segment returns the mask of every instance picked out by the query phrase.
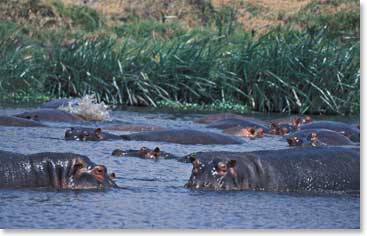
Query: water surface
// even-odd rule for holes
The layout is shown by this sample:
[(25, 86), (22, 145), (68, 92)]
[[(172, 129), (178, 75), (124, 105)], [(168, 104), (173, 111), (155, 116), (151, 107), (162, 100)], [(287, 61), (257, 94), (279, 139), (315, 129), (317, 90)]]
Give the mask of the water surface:
[[(107, 166), (109, 172), (115, 172), (118, 177), (115, 182), (122, 188), (105, 191), (54, 191), (38, 189), (0, 189), (0, 228), (137, 228), (141, 229), (150, 228), (162, 229), (167, 228), (239, 228), (243, 229), (274, 228), (286, 229), (291, 228), (360, 228), (360, 200), (359, 196), (341, 195), (309, 195), (245, 191), (233, 192), (193, 191), (183, 187), (191, 173), (191, 164), (181, 163), (174, 160), (145, 160), (137, 158), (115, 157), (110, 155), (113, 149), (137, 149), (144, 145), (150, 148), (158, 146), (164, 151), (174, 153), (179, 156), (198, 151), (246, 151), (288, 148), (286, 142), (279, 136), (247, 141), (247, 143), (240, 145), (183, 145), (166, 143), (131, 141), (80, 142), (63, 140), (65, 129), (73, 125), (65, 123), (49, 123), (50, 127), (25, 128), (0, 126), (0, 150), (11, 151), (27, 154), (41, 152), (72, 152), (88, 156), (94, 162)], [(151, 124), (175, 128), (191, 128), (206, 131), (205, 125), (196, 124), (191, 121), (194, 116), (116, 111), (113, 115), (114, 120), (137, 123)], [(24, 109), (9, 109), (0, 109), (0, 115), (11, 115), (24, 111)], [(88, 126), (97, 127), (98, 123), (89, 123)], [(212, 132), (221, 132), (212, 128)], [(129, 132), (113, 132), (119, 134)]]

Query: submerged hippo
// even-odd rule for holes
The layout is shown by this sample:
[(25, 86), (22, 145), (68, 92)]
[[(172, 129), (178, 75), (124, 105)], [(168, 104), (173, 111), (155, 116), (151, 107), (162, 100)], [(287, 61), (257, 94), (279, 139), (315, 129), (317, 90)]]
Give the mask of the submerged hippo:
[(74, 190), (81, 189), (103, 189), (117, 186), (108, 175), (106, 167), (101, 165), (96, 165), (85, 156), (69, 153), (40, 153), (29, 155), (24, 155), (10, 152), (0, 151), (0, 188), (26, 188), (41, 187), (61, 189), (70, 189)]
[(43, 127), (46, 126), (41, 123), (40, 122), (22, 118), (11, 116), (0, 116), (0, 126), (9, 126), (28, 127)]
[(206, 132), (194, 130), (186, 129), (168, 129), (170, 130), (150, 131), (130, 134), (128, 135), (121, 135), (122, 138), (126, 140), (152, 141), (159, 142), (168, 142), (182, 144), (240, 144), (244, 143), (244, 141), (235, 137), (230, 136), (216, 133), (212, 132)]
[(30, 111), (15, 115), (17, 117), (33, 120), (40, 121), (61, 122), (77, 122), (84, 121), (84, 119), (78, 116), (62, 110), (54, 109), (38, 109), (36, 110)]
[(299, 117), (301, 116), (292, 116), (290, 117), (272, 120), (270, 122), (270, 128), (269, 132), (270, 134), (279, 135), (285, 135), (298, 130), (300, 129), (300, 125), (312, 122), (312, 118), (309, 116)]
[(162, 152), (159, 147), (156, 147), (156, 148), (152, 150), (146, 147), (143, 147), (138, 150), (127, 150), (115, 149), (112, 153), (113, 156), (122, 156), (137, 157), (147, 159), (157, 159), (162, 158), (166, 159), (171, 158), (178, 158), (170, 153)]
[(335, 131), (340, 133), (351, 139), (351, 140), (355, 142), (359, 142), (360, 140), (360, 130), (357, 128), (353, 126), (346, 123), (333, 121), (315, 121), (310, 123), (301, 125), (300, 128), (301, 130), (312, 129), (326, 129)]
[(43, 104), (40, 105), (40, 108), (47, 109), (56, 109), (63, 106), (67, 106), (69, 104), (76, 104), (81, 100), (78, 98), (61, 98), (63, 99), (58, 99), (52, 100)]
[(295, 149), (259, 151), (238, 153), (232, 152), (201, 152), (186, 157), (185, 160), (189, 159), (193, 165), (192, 174), (185, 187), (196, 189), (227, 190), (247, 190), (278, 191), (317, 192), (332, 191), (359, 192), (360, 186), (360, 154), (359, 149), (355, 148), (329, 147), (304, 147)]
[(91, 128), (77, 127), (73, 127), (65, 131), (65, 140), (87, 141), (94, 141), (111, 140), (122, 139), (122, 137), (120, 136), (104, 132), (103, 132), (101, 128)]
[(231, 118), (233, 119), (225, 119), (216, 121), (212, 123), (207, 126), (208, 128), (227, 129), (236, 127), (239, 128), (247, 128), (252, 127), (258, 129), (256, 128), (261, 128), (266, 132), (268, 132), (269, 129), (267, 125), (263, 125), (265, 124), (261, 121), (260, 122), (256, 120), (252, 119), (248, 120), (241, 119), (237, 119)]
[(268, 126), (268, 123), (264, 121), (257, 119), (253, 117), (246, 116), (232, 113), (221, 113), (217, 114), (214, 114), (208, 115), (204, 117), (193, 120), (195, 121), (193, 122), (205, 124), (210, 124), (217, 121), (222, 120), (230, 119), (247, 120), (253, 121), (258, 123), (264, 126)]
[(135, 124), (136, 125), (130, 124), (125, 124), (123, 125), (115, 125), (103, 127), (103, 129), (108, 130), (125, 131), (148, 131), (161, 130), (165, 129), (162, 127), (153, 125), (149, 125)]
[(224, 133), (229, 134), (236, 136), (244, 137), (252, 139), (261, 138), (265, 137), (264, 136), (264, 130), (261, 128), (253, 128), (255, 127), (244, 128), (232, 127), (234, 128), (230, 128), (223, 130)]
[(287, 140), (290, 146), (310, 146), (331, 145), (356, 145), (350, 139), (340, 133), (339, 133), (335, 131), (324, 129), (305, 129), (307, 130), (302, 130), (295, 132), (290, 135), (287, 136)]

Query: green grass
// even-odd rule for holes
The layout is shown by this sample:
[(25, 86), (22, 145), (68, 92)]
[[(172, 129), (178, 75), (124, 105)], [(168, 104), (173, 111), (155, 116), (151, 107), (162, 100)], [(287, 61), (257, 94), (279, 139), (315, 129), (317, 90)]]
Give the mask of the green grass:
[(175, 23), (164, 23), (152, 20), (130, 22), (109, 28), (98, 14), (83, 7), (72, 9), (56, 4), (53, 9), (53, 13), (71, 24), (53, 28), (44, 29), (35, 24), (25, 25), (5, 20), (0, 22), (0, 99), (17, 101), (44, 100), (48, 98), (78, 96), (95, 93), (98, 98), (110, 104), (137, 105), (160, 107), (164, 106), (185, 110), (212, 110), (246, 112), (250, 110), (266, 112), (349, 114), (358, 114), (360, 105), (360, 53), (359, 37), (343, 41), (337, 36), (331, 38), (330, 24), (308, 27), (303, 30), (298, 30), (282, 27), (275, 28), (268, 33), (257, 38), (252, 37), (235, 23), (235, 11), (228, 8), (215, 11), (213, 21), (209, 26), (188, 30)]

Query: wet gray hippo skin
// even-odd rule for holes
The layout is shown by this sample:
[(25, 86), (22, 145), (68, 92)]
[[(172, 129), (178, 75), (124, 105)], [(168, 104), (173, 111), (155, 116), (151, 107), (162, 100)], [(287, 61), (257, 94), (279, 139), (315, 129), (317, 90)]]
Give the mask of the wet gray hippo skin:
[(77, 127), (73, 127), (65, 131), (65, 140), (87, 141), (96, 141), (109, 140), (113, 140), (122, 139), (122, 137), (120, 136), (104, 132), (103, 132), (101, 128), (91, 128)]
[(137, 157), (145, 159), (161, 159), (159, 158), (168, 159), (177, 158), (177, 156), (175, 156), (169, 153), (163, 152), (157, 147), (154, 149), (153, 150), (146, 147), (142, 147), (141, 149), (137, 150), (127, 150), (115, 149), (112, 153), (113, 156), (122, 156), (133, 157)]
[(239, 153), (229, 152), (202, 152), (185, 157), (184, 160), (190, 159), (193, 165), (192, 173), (185, 187), (196, 189), (221, 190), (252, 190), (284, 192), (290, 191), (299, 192), (359, 192), (360, 186), (360, 154), (359, 149), (355, 148), (331, 147), (304, 147), (282, 150), (260, 151)]
[(327, 129), (342, 133), (344, 135), (351, 139), (352, 141), (356, 142), (360, 142), (360, 130), (357, 128), (351, 125), (342, 122), (330, 121), (315, 121), (310, 123), (301, 125), (300, 128), (301, 130), (312, 129)]
[(77, 116), (65, 111), (56, 109), (38, 109), (36, 110), (30, 111), (15, 115), (17, 117), (33, 120), (40, 121), (61, 122), (80, 122), (85, 120), (78, 116)]
[(208, 128), (227, 129), (235, 127), (244, 128), (250, 127), (257, 128), (261, 128), (266, 132), (270, 131), (269, 130), (269, 127), (265, 125), (264, 126), (262, 122), (259, 122), (255, 120), (249, 120), (237, 119), (234, 118), (230, 119), (225, 119), (216, 121), (212, 123), (207, 126)]
[(60, 107), (61, 106), (66, 106), (70, 103), (76, 103), (81, 99), (75, 98), (61, 98), (63, 99), (58, 99), (50, 101), (40, 105), (40, 108), (47, 109), (56, 109)]
[(241, 144), (245, 142), (245, 141), (238, 138), (227, 135), (220, 134), (212, 132), (206, 132), (194, 130), (184, 129), (168, 129), (170, 130), (153, 131), (149, 131), (137, 133), (126, 135), (120, 135), (125, 140), (137, 140), (144, 141), (167, 142), (190, 145), (201, 144)]
[(42, 127), (47, 126), (40, 123), (40, 122), (22, 118), (10, 116), (0, 116), (0, 126), (9, 126), (28, 127)]
[(10, 152), (0, 151), (0, 188), (34, 188), (39, 187), (76, 190), (81, 189), (103, 189), (117, 186), (107, 174), (107, 170), (105, 166), (97, 165), (90, 161), (88, 157), (70, 153), (40, 153), (29, 155), (24, 155)]
[[(285, 138), (291, 146), (314, 146), (318, 144), (323, 145), (355, 145), (355, 143), (350, 140), (350, 139), (338, 132), (330, 130), (324, 129), (305, 129), (307, 130), (303, 130), (297, 131), (291, 134), (286, 136)], [(317, 142), (313, 142), (312, 138), (317, 139)]]

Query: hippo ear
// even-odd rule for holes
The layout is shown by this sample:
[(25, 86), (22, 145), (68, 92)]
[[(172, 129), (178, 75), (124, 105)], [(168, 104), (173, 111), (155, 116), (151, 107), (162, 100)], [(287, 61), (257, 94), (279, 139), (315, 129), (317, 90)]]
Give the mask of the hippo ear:
[(289, 145), (290, 146), (291, 146), (295, 145), (297, 137), (292, 137), (294, 138), (288, 138), (287, 141)]
[(274, 129), (278, 128), (278, 124), (277, 124), (273, 122), (270, 123), (270, 128), (273, 128)]
[(309, 139), (312, 139), (310, 140), (314, 139), (318, 139), (318, 134), (316, 132), (313, 132), (309, 135)]
[(190, 155), (189, 159), (192, 164), (196, 159), (195, 157), (191, 156)]
[(228, 168), (234, 168), (236, 165), (237, 161), (235, 160), (231, 160), (227, 162), (227, 164)]
[(189, 159), (192, 164), (193, 164), (193, 168), (198, 168), (200, 164), (200, 161), (196, 158), (192, 156), (189, 158)]
[(99, 138), (101, 138), (102, 129), (100, 128), (96, 128), (95, 131), (95, 135)]
[(305, 116), (303, 119), (303, 123), (309, 123), (313, 121), (312, 117), (308, 116)]
[(252, 135), (254, 135), (256, 131), (257, 130), (253, 127), (249, 127), (251, 128), (248, 128), (249, 133)]
[(109, 175), (110, 179), (115, 179), (117, 177), (115, 173), (113, 172)]
[(302, 123), (302, 119), (299, 117), (295, 118), (293, 118), (292, 121), (292, 125), (294, 128), (298, 129), (301, 123)]

